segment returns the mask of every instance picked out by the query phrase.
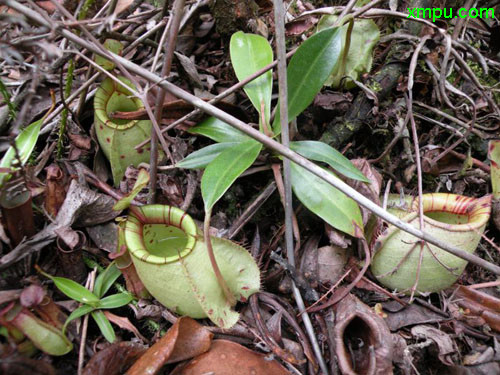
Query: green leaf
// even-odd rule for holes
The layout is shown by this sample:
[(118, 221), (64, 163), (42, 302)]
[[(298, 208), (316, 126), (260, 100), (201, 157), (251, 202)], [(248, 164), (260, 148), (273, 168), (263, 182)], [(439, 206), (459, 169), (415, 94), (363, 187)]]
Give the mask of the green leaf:
[(73, 311), (67, 319), (64, 325), (62, 330), (63, 334), (64, 334), (68, 324), (72, 321), (91, 312), (96, 309), (95, 308), (95, 307), (88, 305), (84, 304)]
[[(19, 156), (21, 162), (21, 166), (25, 164), (34, 149), (36, 143), (40, 132), (40, 128), (43, 121), (43, 118), (34, 122), (24, 129), (16, 138), (15, 143)], [(10, 168), (16, 158), (16, 154), (14, 149), (11, 145), (0, 162), (0, 168)], [(10, 177), (10, 173), (0, 173), (0, 186)]]
[[(331, 75), (325, 83), (325, 85), (335, 88), (339, 88), (343, 82), (345, 88), (349, 89), (356, 86), (351, 79), (347, 79), (342, 82), (342, 76), (347, 76), (359, 80), (360, 75), (370, 71), (373, 59), (373, 49), (380, 39), (380, 32), (378, 27), (373, 20), (365, 19), (355, 19), (351, 34), (350, 47), (347, 56), (345, 66), (342, 67), (340, 63), (335, 67)], [(322, 30), (331, 26), (336, 20), (338, 16), (323, 16), (318, 24), (318, 30)], [(342, 41), (344, 47), (346, 44), (346, 40), (347, 24), (342, 30)]]
[(225, 150), (210, 163), (205, 170), (201, 182), (201, 189), (206, 211), (210, 210), (213, 206), (227, 190), (239, 176), (242, 173), (255, 161), (263, 145), (253, 140), (238, 144)]
[(132, 201), (139, 193), (149, 182), (150, 178), (149, 174), (146, 170), (141, 168), (138, 175), (137, 179), (131, 192), (126, 196), (121, 199), (113, 206), (113, 210), (120, 211), (126, 209), (130, 206)]
[[(288, 120), (291, 121), (307, 108), (321, 89), (326, 79), (329, 77), (339, 58), (341, 49), (341, 34), (338, 28), (330, 28), (315, 34), (305, 41), (297, 50), (291, 59), (287, 69), (288, 99)], [(279, 134), (281, 130), (279, 111), (278, 107), (273, 124), (273, 129), (275, 134)]]
[[(243, 80), (250, 76), (259, 70), (272, 63), (273, 59), (273, 51), (267, 39), (259, 35), (253, 34), (248, 34), (240, 31), (233, 34), (230, 41), (230, 55), (233, 68), (239, 81)], [(269, 125), (272, 88), (272, 73), (271, 70), (244, 86), (244, 90), (259, 114), (259, 123), (262, 131), (261, 108), (263, 102), (264, 106), (264, 112), (266, 121)]]
[(106, 293), (117, 279), (118, 279), (121, 274), (121, 272), (116, 266), (113, 261), (103, 272), (102, 271), (96, 279), (93, 292), (99, 299), (106, 294)]
[(175, 165), (180, 168), (193, 169), (203, 169), (223, 151), (240, 143), (238, 142), (225, 142), (223, 143), (218, 143), (205, 147), (190, 154), (180, 162)]
[(91, 312), (91, 315), (97, 324), (101, 332), (108, 342), (112, 343), (114, 342), (116, 338), (114, 330), (111, 324), (107, 318), (101, 310), (96, 310)]
[(101, 300), (98, 306), (101, 309), (109, 309), (121, 307), (131, 302), (133, 298), (129, 293), (120, 293), (112, 295), (106, 297), (102, 299)]
[(326, 163), (338, 172), (349, 178), (370, 183), (370, 180), (365, 177), (346, 157), (332, 147), (325, 143), (318, 141), (298, 141), (290, 143), (290, 148), (301, 155), (309, 159)]
[(59, 290), (63, 293), (70, 298), (74, 300), (85, 304), (94, 305), (99, 302), (99, 298), (94, 294), (84, 287), (76, 282), (70, 279), (59, 277), (48, 276), (54, 283)]
[[(291, 178), (292, 188), (296, 196), (306, 207), (333, 227), (350, 235), (357, 237), (362, 230), (363, 226), (360, 210), (356, 202), (326, 182), (297, 164), (291, 162)], [(329, 172), (335, 177), (333, 173)]]
[(220, 143), (225, 142), (243, 142), (252, 139), (243, 133), (224, 122), (214, 117), (210, 117), (203, 121), (199, 124), (189, 129), (188, 131), (193, 134), (197, 134), (205, 136), (215, 141)]

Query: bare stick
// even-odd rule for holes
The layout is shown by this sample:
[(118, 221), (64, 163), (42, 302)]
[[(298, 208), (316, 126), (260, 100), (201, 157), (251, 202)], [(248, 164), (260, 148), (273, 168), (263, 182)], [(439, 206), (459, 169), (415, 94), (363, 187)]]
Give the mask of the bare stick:
[[(161, 74), (161, 77), (166, 80), (170, 74), (172, 61), (174, 52), (181, 19), (184, 6), (184, 0), (175, 0), (172, 12), (172, 21), (169, 29), (168, 40), (165, 47), (164, 61)], [(155, 132), (151, 132), (151, 139), (150, 162), (150, 183), (149, 188), (148, 203), (154, 203), (156, 192), (158, 153), (158, 136)], [(158, 124), (161, 122), (163, 105), (166, 93), (165, 89), (159, 88), (157, 94), (155, 105), (155, 119)], [(174, 160), (167, 147), (167, 153), (173, 165), (174, 164)], [(160, 43), (158, 51), (162, 49), (162, 45)], [(165, 2), (165, 7), (167, 7), (167, 2)]]
[[(274, 14), (276, 37), (277, 61), (279, 94), (281, 130), (281, 139), (283, 147), (289, 149), (288, 105), (287, 90), (286, 56), (285, 33), (284, 22), (285, 14), (282, 0), (273, 0), (274, 6)], [(286, 229), (285, 234), (286, 250), (288, 261), (292, 266), (295, 266), (295, 259), (293, 239), (293, 218), (292, 196), (290, 166), (290, 160), (286, 158), (283, 161), (284, 187), (285, 227)], [(302, 318), (313, 347), (314, 352), (320, 367), (324, 375), (330, 375), (323, 357), (309, 316), (306, 310), (301, 294), (294, 281), (292, 281), (292, 288), (295, 300), (299, 309), (303, 314)]]

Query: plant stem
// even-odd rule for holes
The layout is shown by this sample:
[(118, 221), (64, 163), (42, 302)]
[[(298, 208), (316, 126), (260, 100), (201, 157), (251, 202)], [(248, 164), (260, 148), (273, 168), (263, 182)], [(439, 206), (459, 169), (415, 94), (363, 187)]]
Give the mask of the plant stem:
[(205, 215), (203, 232), (204, 236), (204, 241), (206, 244), (209, 257), (211, 264), (220, 287), (223, 291), (227, 301), (232, 306), (236, 305), (236, 300), (234, 296), (228, 287), (221, 273), (216, 261), (211, 242), (209, 231), (210, 229), (211, 209), (206, 211)]

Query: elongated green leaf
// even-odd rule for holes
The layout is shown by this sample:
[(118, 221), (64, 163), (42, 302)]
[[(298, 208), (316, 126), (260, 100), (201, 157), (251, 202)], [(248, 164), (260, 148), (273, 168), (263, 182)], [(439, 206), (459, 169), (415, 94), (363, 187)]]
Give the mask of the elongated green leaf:
[(338, 172), (349, 178), (366, 182), (370, 182), (346, 157), (332, 147), (325, 143), (317, 141), (297, 141), (290, 143), (290, 148), (301, 155), (309, 159), (326, 163)]
[(95, 308), (89, 305), (84, 304), (73, 311), (67, 319), (63, 327), (63, 334), (64, 334), (68, 324), (72, 321), (93, 311)]
[(363, 229), (363, 225), (360, 210), (356, 202), (326, 182), (297, 164), (291, 162), (291, 178), (292, 188), (296, 196), (307, 208), (320, 217), (333, 227), (353, 236), (357, 237)]
[(49, 276), (59, 290), (67, 296), (72, 299), (79, 302), (91, 305), (94, 305), (99, 302), (99, 298), (94, 294), (90, 291), (81, 285), (70, 279), (65, 278), (61, 277), (55, 277)]
[(116, 338), (114, 330), (111, 324), (108, 319), (101, 310), (96, 310), (91, 312), (91, 315), (97, 324), (101, 332), (108, 342), (112, 343), (114, 342)]
[[(309, 38), (299, 47), (289, 63), (287, 70), (288, 94), (288, 120), (291, 121), (307, 108), (321, 89), (325, 81), (330, 75), (338, 60), (341, 49), (341, 34), (338, 28), (329, 28), (317, 33)], [(281, 129), (280, 123), (279, 108), (278, 108), (273, 124), (273, 129), (275, 134), (280, 133)]]
[(103, 272), (102, 271), (96, 279), (93, 292), (98, 298), (102, 298), (113, 284), (118, 278), (121, 274), (120, 270), (116, 266), (113, 261)]
[(126, 196), (121, 199), (113, 206), (113, 210), (120, 211), (128, 208), (132, 202), (132, 201), (143, 188), (148, 184), (150, 179), (149, 172), (144, 169), (140, 169), (137, 179), (131, 192)]
[[(40, 129), (43, 119), (34, 122), (25, 128), (16, 138), (15, 143), (21, 161), (21, 165), (25, 164), (31, 154), (36, 143), (40, 132)], [(0, 168), (11, 168), (12, 164), (16, 157), (15, 149), (11, 146), (4, 155), (0, 163)], [(0, 186), (10, 177), (10, 173), (0, 173)]]
[(98, 307), (102, 309), (109, 309), (121, 307), (131, 302), (133, 298), (129, 293), (120, 293), (112, 295), (102, 298), (99, 303)]
[(252, 139), (243, 133), (224, 122), (214, 117), (210, 117), (203, 121), (199, 124), (189, 129), (188, 131), (193, 134), (197, 134), (205, 136), (217, 142), (243, 142)]
[[(249, 34), (239, 31), (232, 35), (230, 42), (230, 51), (231, 61), (237, 77), (240, 82), (255, 73), (259, 70), (272, 63), (273, 59), (273, 52), (268, 40), (259, 35), (253, 34)], [(272, 72), (268, 71), (256, 79), (244, 86), (244, 90), (259, 114), (259, 124), (262, 131), (261, 117), (262, 103), (264, 106), (264, 112), (266, 121), (269, 125), (272, 88)]]
[(240, 143), (238, 142), (225, 142), (223, 143), (218, 143), (205, 147), (190, 154), (180, 162), (175, 165), (180, 168), (193, 169), (203, 169), (223, 151)]
[(239, 176), (242, 173), (255, 161), (263, 145), (253, 140), (245, 142), (243, 142), (225, 150), (208, 165), (203, 175), (201, 183), (201, 189), (206, 211), (212, 208), (213, 206), (227, 190)]

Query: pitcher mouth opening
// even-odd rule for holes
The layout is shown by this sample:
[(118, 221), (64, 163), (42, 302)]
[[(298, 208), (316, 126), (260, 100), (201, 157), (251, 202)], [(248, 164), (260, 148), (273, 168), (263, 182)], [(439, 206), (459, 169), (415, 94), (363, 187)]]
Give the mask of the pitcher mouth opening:
[(148, 263), (155, 264), (165, 264), (175, 262), (189, 254), (194, 248), (196, 244), (197, 229), (196, 225), (190, 216), (183, 211), (175, 207), (160, 205), (145, 205), (147, 206), (136, 207), (130, 214), (125, 227), (125, 239), (128, 249), (134, 257)]
[[(479, 229), (488, 222), (491, 211), (491, 195), (480, 198), (475, 198), (452, 194), (443, 193), (423, 194), (423, 201), (424, 221), (429, 223), (437, 227), (457, 232)], [(412, 209), (412, 213), (406, 217), (418, 215), (419, 198), (413, 200)]]
[[(137, 120), (112, 119), (108, 116), (115, 112), (134, 112), (144, 107), (140, 99), (131, 96), (131, 92), (121, 85), (109, 78), (106, 78), (96, 92), (94, 103), (95, 112), (99, 120), (108, 127), (120, 130), (125, 130), (134, 126), (137, 122)], [(123, 77), (118, 77), (119, 80), (132, 87), (131, 81)]]

